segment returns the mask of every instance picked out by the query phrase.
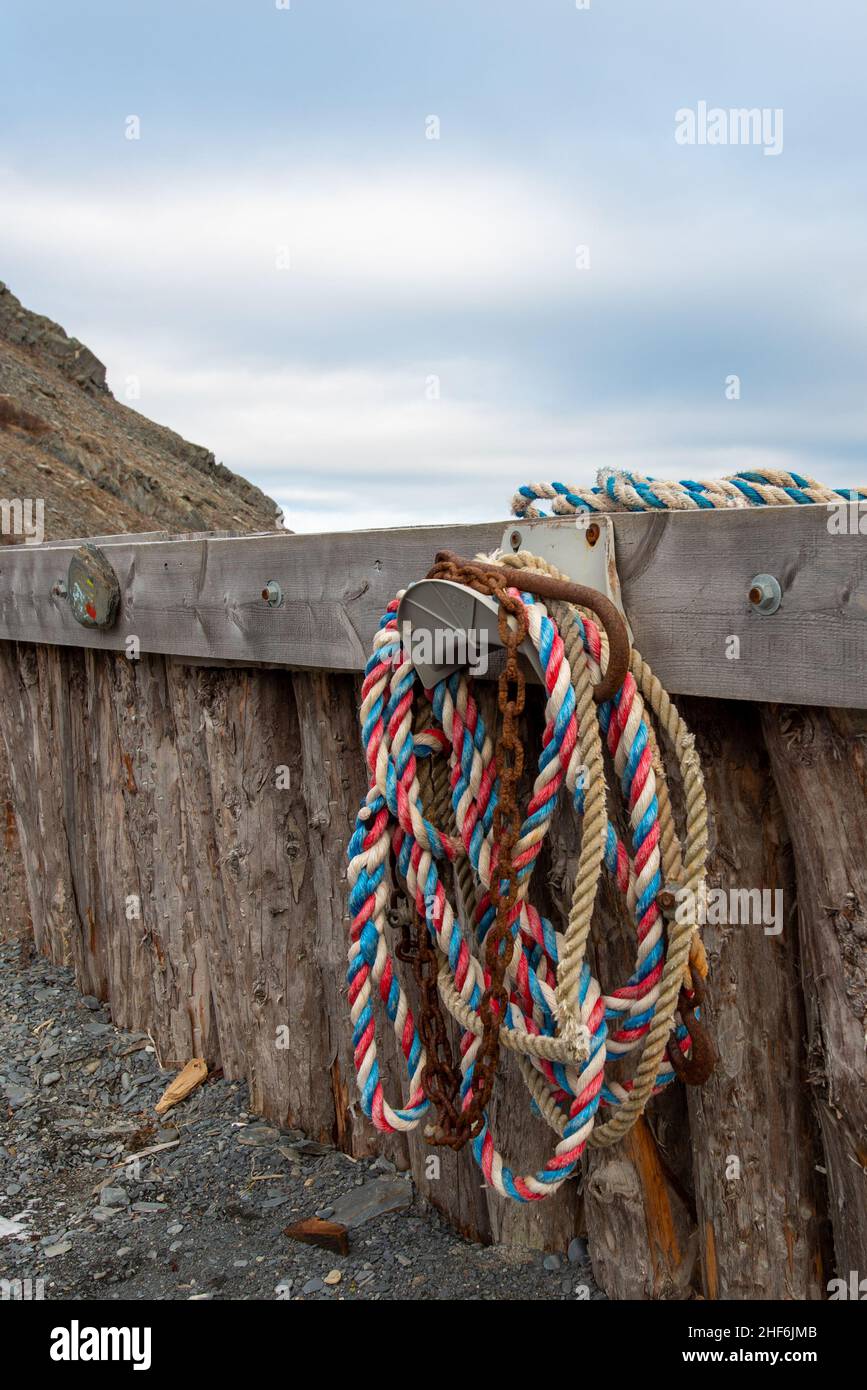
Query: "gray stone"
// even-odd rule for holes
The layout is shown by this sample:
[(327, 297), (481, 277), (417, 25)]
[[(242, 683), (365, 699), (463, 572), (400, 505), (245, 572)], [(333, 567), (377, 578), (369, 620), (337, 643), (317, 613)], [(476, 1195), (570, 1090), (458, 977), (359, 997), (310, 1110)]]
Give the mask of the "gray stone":
[(581, 1263), (586, 1261), (588, 1257), (588, 1251), (586, 1243), (581, 1237), (575, 1237), (570, 1242), (567, 1252), (567, 1256), (570, 1263)]
[(42, 1076), (41, 1083), (44, 1086), (50, 1086), (56, 1084), (61, 1078), (61, 1073), (58, 1071), (51, 1071), (46, 1073)]
[(236, 1137), (238, 1143), (245, 1146), (258, 1147), (270, 1146), (276, 1143), (280, 1137), (279, 1131), (268, 1126), (251, 1126), (239, 1132)]
[(372, 1165), (372, 1170), (379, 1173), (396, 1173), (396, 1166), (393, 1162), (382, 1156), (378, 1156)]
[(72, 1242), (68, 1240), (64, 1240), (57, 1244), (51, 1245), (44, 1248), (42, 1253), (45, 1258), (54, 1258), (68, 1253), (72, 1248)]
[(100, 1193), (100, 1203), (101, 1207), (118, 1208), (127, 1207), (130, 1203), (130, 1199), (126, 1191), (122, 1187), (105, 1186)]
[(317, 1277), (309, 1280), (302, 1286), (301, 1293), (308, 1294), (323, 1291), (325, 1287), (323, 1280)]
[(408, 1208), (413, 1200), (412, 1184), (403, 1178), (384, 1176), (365, 1183), (339, 1198), (334, 1207), (331, 1220), (352, 1230), (371, 1219)]
[(550, 1254), (544, 1257), (543, 1266), (546, 1271), (553, 1272), (559, 1270), (561, 1266), (560, 1257), (556, 1254)]

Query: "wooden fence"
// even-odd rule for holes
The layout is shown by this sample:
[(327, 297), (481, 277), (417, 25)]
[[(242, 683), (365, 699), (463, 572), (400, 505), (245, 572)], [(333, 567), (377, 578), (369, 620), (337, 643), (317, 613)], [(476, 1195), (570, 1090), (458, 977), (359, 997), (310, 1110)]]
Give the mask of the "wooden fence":
[[(532, 1208), (504, 1203), (484, 1187), (470, 1155), (436, 1151), (442, 1170), (433, 1176), (423, 1134), (384, 1139), (365, 1122), (356, 1104), (346, 994), (346, 841), (365, 787), (356, 718), (359, 675), (382, 609), (397, 589), (424, 575), (442, 545), (466, 555), (500, 544), (507, 523), (321, 536), (99, 537), (122, 588), (119, 620), (108, 632), (80, 627), (57, 590), (77, 541), (0, 549), (0, 725), (9, 760), (2, 883), (17, 927), (28, 910), (39, 950), (74, 967), (81, 989), (109, 1000), (118, 1025), (151, 1031), (163, 1066), (181, 1065), (193, 1054), (250, 1083), (252, 1108), (357, 1154), (384, 1152), (413, 1171), (418, 1187), (464, 1234), (561, 1251), (576, 1232), (587, 1231), (597, 1278), (614, 1297), (821, 1298), (835, 1270), (867, 1272), (867, 680), (867, 552), (863, 536), (830, 533), (824, 507), (614, 517), (619, 574), (635, 640), (696, 731), (713, 813), (709, 884), (782, 892), (782, 930), (710, 923), (703, 932), (711, 966), (708, 1018), (721, 1061), (703, 1090), (669, 1089), (621, 1146), (591, 1155), (584, 1178)], [(551, 1135), (530, 1111), (512, 1057), (505, 1057), (493, 1117), (511, 1161), (527, 1167), (549, 1152)], [(574, 873), (580, 832), (569, 808), (562, 808), (542, 870), (554, 922), (563, 922), (562, 888)], [(612, 897), (595, 930), (596, 965), (604, 981), (628, 972), (629, 942)], [(777, 576), (784, 602), (772, 617), (755, 612), (747, 595), (758, 572)], [(269, 580), (280, 584), (285, 602), (270, 608), (261, 595)], [(519, 523), (529, 549), (534, 529), (572, 526), (572, 522)]]

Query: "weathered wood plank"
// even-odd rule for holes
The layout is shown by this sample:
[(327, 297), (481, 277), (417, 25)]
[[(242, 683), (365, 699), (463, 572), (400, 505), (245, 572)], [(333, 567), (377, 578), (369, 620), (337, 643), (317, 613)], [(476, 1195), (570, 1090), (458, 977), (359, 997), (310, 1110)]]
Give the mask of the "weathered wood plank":
[(762, 716), (772, 766), (795, 849), (800, 940), (809, 1045), (804, 1080), (812, 1089), (818, 1111), (829, 1190), (829, 1205), (837, 1276), (848, 1280), (851, 1271), (864, 1271), (867, 1254), (867, 899), (867, 718), (844, 711), (810, 711), (765, 707)]
[(62, 768), (52, 696), (59, 688), (51, 673), (62, 664), (64, 654), (58, 649), (0, 642), (0, 718), (19, 833), (21, 853), (36, 949), (62, 964), (77, 966), (81, 983), (87, 974), (80, 947), (82, 933), (71, 873), (63, 810)]
[(740, 907), (720, 923), (710, 919), (701, 931), (710, 966), (706, 1020), (719, 1057), (715, 1071), (702, 1088), (687, 1088), (704, 1297), (726, 1299), (814, 1299), (823, 1297), (829, 1256), (825, 1186), (816, 1165), (821, 1162), (818, 1132), (811, 1106), (803, 1043), (805, 1024), (795, 912), (796, 891), (791, 841), (770, 771), (758, 710), (752, 705), (705, 701), (682, 701), (681, 711), (695, 734), (706, 781), (710, 818), (709, 890), (723, 889), (730, 904), (732, 894), (754, 889), (766, 893), (767, 921), (742, 922)]
[[(427, 573), (436, 551), (444, 545), (466, 554), (495, 547), (508, 523), (487, 524), (312, 536), (288, 534), (141, 542), (120, 539), (109, 546), (123, 595), (120, 621), (110, 632), (88, 631), (76, 625), (66, 602), (50, 594), (74, 547), (6, 547), (0, 555), (0, 638), (122, 650), (128, 635), (138, 636), (143, 651), (234, 661), (264, 661), (304, 668), (355, 671), (362, 666), (383, 607), (397, 589)], [(867, 665), (867, 548), (860, 534), (831, 534), (825, 506), (613, 516), (621, 585), (638, 647), (669, 690), (680, 693), (817, 705), (867, 708), (867, 687), (860, 676)], [(781, 609), (770, 617), (753, 612), (747, 597), (751, 578), (760, 571), (776, 574), (784, 590)], [(260, 591), (269, 579), (278, 580), (286, 597), (282, 608), (268, 608)], [(539, 527), (573, 528), (569, 519), (520, 524), (524, 535)], [(732, 656), (731, 637), (740, 640), (739, 655)]]
[(2, 838), (2, 853), (0, 857), (0, 941), (29, 939), (33, 930), (27, 898), (26, 879), (20, 843), (18, 823), (15, 811), (15, 799), (8, 767), (7, 757), (3, 756), (0, 760), (0, 834)]
[[(584, 1210), (594, 1275), (609, 1296), (629, 1300), (688, 1298), (693, 1285), (698, 1250), (688, 1157), (688, 1121), (684, 1096), (672, 1087), (668, 1092), (653, 1100), (647, 1112), (622, 1142), (606, 1149), (589, 1148), (584, 1193)], [(634, 931), (626, 918), (621, 895), (605, 871), (600, 882), (590, 953), (592, 967), (604, 989), (631, 977), (636, 951)], [(563, 859), (575, 845), (575, 813), (564, 807), (557, 829), (556, 871), (555, 884), (562, 917), (562, 904), (567, 902), (576, 864)], [(628, 829), (620, 806), (614, 810), (620, 834), (628, 840)]]

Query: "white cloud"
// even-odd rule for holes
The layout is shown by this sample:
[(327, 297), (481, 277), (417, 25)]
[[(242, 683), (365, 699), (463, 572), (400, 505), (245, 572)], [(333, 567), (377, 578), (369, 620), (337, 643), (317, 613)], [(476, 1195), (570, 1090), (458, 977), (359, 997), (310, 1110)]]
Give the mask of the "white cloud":
[[(230, 468), (252, 478), (283, 506), (287, 525), (298, 531), (323, 531), (507, 517), (509, 500), (520, 483), (554, 479), (589, 486), (600, 466), (613, 466), (670, 478), (712, 477), (763, 464), (812, 472), (839, 486), (863, 481), (852, 468), (819, 465), (806, 449), (779, 443), (809, 429), (809, 411), (792, 411), (784, 421), (775, 411), (750, 410), (742, 402), (663, 413), (643, 407), (551, 416), (533, 408), (490, 403), (478, 398), (478, 383), (490, 374), (486, 365), (465, 360), (439, 364), (444, 388), (440, 400), (425, 399), (423, 366), (398, 371), (199, 368), (138, 361), (142, 398), (129, 403), (153, 418), (166, 421), (192, 441), (207, 443)], [(838, 418), (824, 433), (830, 450), (865, 429), (864, 412)], [(123, 371), (110, 383), (123, 399)], [(122, 364), (121, 345), (111, 358)]]
[[(724, 404), (721, 385), (701, 402), (674, 378), (653, 407), (639, 377), (615, 380), (603, 403), (543, 408), (534, 398), (534, 383), (564, 365), (558, 331), (567, 304), (574, 323), (590, 299), (623, 342), (623, 313), (633, 317), (651, 345), (659, 321), (659, 350), (672, 352), (671, 328), (706, 306), (708, 344), (737, 311), (746, 327), (799, 290), (794, 308), (808, 328), (833, 316), (838, 343), (863, 340), (863, 300), (849, 291), (847, 278), (862, 237), (854, 223), (846, 239), (804, 208), (794, 235), (789, 208), (767, 206), (760, 216), (738, 205), (659, 203), (637, 225), (609, 189), (604, 217), (591, 191), (569, 193), (505, 170), (446, 172), (430, 164), (424, 169), (298, 169), (291, 180), (172, 176), (75, 187), (6, 176), (1, 214), (5, 277), (30, 306), (58, 318), (107, 362), (114, 391), (124, 400), (126, 376), (137, 376), (143, 394), (131, 405), (201, 444), (277, 498), (294, 529), (326, 529), (505, 516), (509, 499), (520, 482), (552, 478), (589, 485), (599, 465), (612, 465), (669, 477), (705, 477), (774, 461), (843, 485), (861, 480), (821, 456), (864, 436), (863, 412), (816, 411), (790, 390), (785, 410), (758, 406), (755, 396)], [(834, 245), (833, 264), (805, 278), (810, 253)], [(429, 344), (435, 319), (455, 346), (446, 354)], [(575, 270), (575, 246), (591, 248), (591, 271)], [(432, 372), (441, 378), (441, 399), (427, 400), (424, 384)], [(590, 333), (583, 351), (596, 369), (605, 364)], [(796, 361), (797, 343), (780, 343), (780, 360)], [(289, 246), (291, 269), (276, 268), (279, 247)], [(498, 328), (509, 320), (519, 328), (503, 343)]]

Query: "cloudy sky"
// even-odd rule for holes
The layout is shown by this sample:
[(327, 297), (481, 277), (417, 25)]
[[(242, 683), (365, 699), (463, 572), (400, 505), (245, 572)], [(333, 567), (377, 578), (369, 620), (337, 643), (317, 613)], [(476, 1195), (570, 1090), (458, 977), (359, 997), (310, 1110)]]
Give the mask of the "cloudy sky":
[[(53, 316), (103, 358), (116, 396), (213, 451), (280, 501), (294, 530), (502, 517), (519, 482), (553, 478), (587, 485), (601, 464), (640, 469), (659, 477), (711, 477), (749, 464), (781, 463), (840, 486), (866, 482), (867, 198), (864, 151), (866, 8), (855, 0), (716, 0), (588, 0), (332, 0), (4, 0), (0, 49), (0, 276), (29, 307)], [(766, 107), (779, 145), (677, 142), (678, 111)]]

